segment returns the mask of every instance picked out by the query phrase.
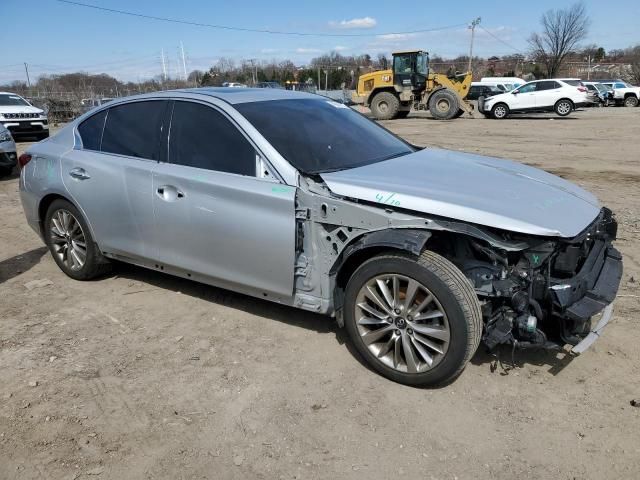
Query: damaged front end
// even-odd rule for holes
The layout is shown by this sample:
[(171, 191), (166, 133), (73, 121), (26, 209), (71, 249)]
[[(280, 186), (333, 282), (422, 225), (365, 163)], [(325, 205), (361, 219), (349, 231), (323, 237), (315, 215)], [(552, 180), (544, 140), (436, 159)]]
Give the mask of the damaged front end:
[(555, 349), (567, 344), (574, 345), (573, 353), (580, 353), (591, 344), (610, 316), (611, 308), (607, 309), (601, 321), (592, 333), (591, 318), (609, 306), (615, 298), (622, 274), (622, 255), (611, 245), (617, 234), (617, 224), (610, 210), (603, 208), (592, 224), (572, 239), (548, 239), (514, 234), (510, 239), (515, 244), (520, 241), (521, 249), (505, 249), (477, 240), (456, 240), (451, 258), (472, 282), (481, 302), (485, 324), (483, 341), (490, 350), (501, 344), (509, 344), (517, 348), (540, 348)]

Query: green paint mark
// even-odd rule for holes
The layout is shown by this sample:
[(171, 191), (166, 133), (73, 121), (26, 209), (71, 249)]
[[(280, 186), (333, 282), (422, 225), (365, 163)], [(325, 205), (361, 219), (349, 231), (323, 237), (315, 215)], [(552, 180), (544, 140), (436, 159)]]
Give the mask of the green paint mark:
[(378, 193), (376, 195), (376, 201), (383, 204), (387, 205), (396, 206), (400, 206), (400, 201), (393, 198), (393, 197), (397, 194), (393, 193), (388, 194)]
[(534, 265), (537, 265), (539, 263), (540, 259), (539, 255), (538, 254), (534, 254), (533, 253), (532, 258)]
[(291, 191), (289, 186), (273, 186), (272, 188), (272, 192), (275, 193), (288, 193)]

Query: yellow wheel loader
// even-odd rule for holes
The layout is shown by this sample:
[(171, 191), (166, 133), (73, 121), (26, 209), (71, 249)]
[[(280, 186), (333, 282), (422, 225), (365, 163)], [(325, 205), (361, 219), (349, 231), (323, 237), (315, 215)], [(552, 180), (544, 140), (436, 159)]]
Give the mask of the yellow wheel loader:
[(397, 118), (405, 118), (411, 110), (429, 110), (433, 118), (444, 120), (456, 118), (466, 112), (472, 115), (473, 105), (464, 100), (468, 93), (472, 79), (472, 72), (450, 76), (444, 74), (430, 73), (428, 53), (423, 51), (394, 52), (392, 69), (371, 72), (360, 76), (356, 90), (352, 97), (353, 102), (370, 108), (373, 116), (380, 121)]

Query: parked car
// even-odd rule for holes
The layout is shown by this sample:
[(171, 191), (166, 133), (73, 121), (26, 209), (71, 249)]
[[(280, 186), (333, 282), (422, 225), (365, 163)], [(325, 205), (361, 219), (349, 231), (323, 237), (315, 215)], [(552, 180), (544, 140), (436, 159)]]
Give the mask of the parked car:
[(499, 94), (503, 93), (503, 90), (500, 90), (498, 87), (489, 85), (481, 84), (474, 82), (472, 82), (468, 93), (466, 97), (467, 100), (477, 100), (481, 96), (488, 97)]
[(483, 77), (479, 83), (485, 85), (493, 86), (499, 89), (504, 92), (508, 92), (526, 83), (524, 79), (517, 77)]
[(587, 81), (583, 81), (583, 84), (587, 89), (590, 96), (594, 97), (594, 101), (602, 105), (607, 106), (609, 102), (612, 98), (613, 92), (608, 87), (601, 83), (597, 82)]
[(222, 85), (222, 87), (241, 88), (247, 88), (247, 85), (241, 83), (235, 82), (224, 82)]
[(10, 175), (17, 162), (16, 145), (9, 131), (0, 122), (0, 177)]
[(529, 82), (509, 92), (487, 98), (479, 102), (478, 109), (483, 115), (497, 119), (503, 119), (514, 113), (549, 112), (554, 112), (560, 116), (567, 116), (575, 109), (590, 104), (586, 88), (582, 85), (580, 80), (570, 79), (551, 79)]
[(266, 81), (264, 82), (259, 82), (256, 84), (256, 88), (269, 88), (284, 89), (284, 87), (279, 83), (275, 81)]
[(41, 109), (35, 107), (19, 95), (8, 92), (0, 92), (0, 123), (9, 130), (14, 138), (16, 138), (21, 135), (34, 136), (41, 139), (49, 137), (49, 128), (47, 114)]
[(82, 113), (87, 112), (95, 108), (110, 102), (114, 100), (113, 98), (109, 97), (104, 97), (102, 98), (86, 98), (81, 100), (81, 105)]
[(620, 80), (617, 80), (601, 82), (612, 91), (612, 100), (616, 105), (628, 107), (637, 107), (640, 103), (640, 87), (636, 87)]
[[(50, 140), (33, 145), (21, 157), (20, 195), (28, 223), (43, 239), (60, 269), (73, 279), (88, 280), (106, 272), (112, 258), (316, 313), (332, 315), (347, 331), (353, 346), (373, 369), (392, 380), (411, 385), (434, 385), (453, 380), (462, 370), (482, 340), (489, 349), (502, 344), (526, 348), (556, 348), (568, 342), (578, 354), (595, 341), (610, 317), (622, 270), (622, 258), (612, 244), (618, 226), (610, 210), (603, 208), (592, 194), (559, 177), (519, 163), (460, 152), (414, 147), (350, 108), (321, 96), (276, 89), (200, 89), (160, 92), (116, 100), (69, 123)], [(590, 318), (603, 310), (602, 320), (593, 328)]]

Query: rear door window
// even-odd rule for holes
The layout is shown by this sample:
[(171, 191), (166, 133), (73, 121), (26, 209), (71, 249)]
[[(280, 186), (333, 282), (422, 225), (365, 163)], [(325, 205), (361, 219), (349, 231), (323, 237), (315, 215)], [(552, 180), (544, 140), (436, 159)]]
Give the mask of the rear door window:
[(538, 81), (537, 84), (536, 91), (541, 91), (555, 89), (560, 87), (560, 86), (557, 82), (553, 81)]
[(249, 176), (256, 176), (256, 152), (253, 146), (234, 124), (222, 113), (212, 107), (193, 102), (175, 101), (171, 120), (169, 152), (169, 163), (216, 171)]
[(140, 101), (116, 106), (109, 109), (102, 138), (101, 151), (107, 153), (111, 153), (152, 160), (160, 160), (161, 151), (163, 118), (168, 101)]
[(90, 117), (82, 122), (78, 127), (78, 132), (81, 138), (83, 149), (90, 150), (99, 151), (100, 149), (103, 132), (107, 111), (105, 110)]

